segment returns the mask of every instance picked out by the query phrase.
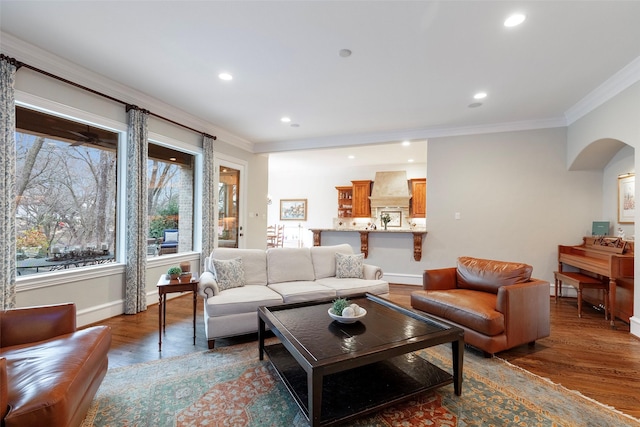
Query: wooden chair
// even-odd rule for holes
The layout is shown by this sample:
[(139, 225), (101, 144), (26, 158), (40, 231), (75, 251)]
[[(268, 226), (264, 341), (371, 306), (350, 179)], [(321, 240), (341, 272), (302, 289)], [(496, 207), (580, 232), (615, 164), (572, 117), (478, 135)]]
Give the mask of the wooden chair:
[(277, 231), (277, 226), (273, 225), (271, 225), (267, 227), (267, 248), (276, 247), (278, 234)]
[(283, 247), (284, 241), (284, 225), (279, 225), (277, 226), (276, 237), (276, 247)]
[(283, 247), (284, 239), (284, 225), (275, 225), (267, 227), (267, 248), (276, 247)]

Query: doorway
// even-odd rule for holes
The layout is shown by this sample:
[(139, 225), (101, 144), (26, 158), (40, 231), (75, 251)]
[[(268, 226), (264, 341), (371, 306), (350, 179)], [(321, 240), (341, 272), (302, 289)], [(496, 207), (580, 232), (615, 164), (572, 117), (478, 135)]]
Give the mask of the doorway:
[(240, 200), (240, 186), (241, 170), (225, 165), (220, 165), (218, 169), (219, 176), (218, 183), (218, 247), (238, 248), (241, 235), (241, 228), (239, 224)]

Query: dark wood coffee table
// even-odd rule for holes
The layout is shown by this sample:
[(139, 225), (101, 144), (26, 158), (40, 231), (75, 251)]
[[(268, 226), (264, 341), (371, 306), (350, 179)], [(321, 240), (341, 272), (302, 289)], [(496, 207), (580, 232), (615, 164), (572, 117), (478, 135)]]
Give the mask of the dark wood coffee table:
[[(349, 299), (367, 310), (367, 316), (354, 324), (342, 324), (332, 320), (326, 311), (333, 305), (331, 301), (291, 304), (259, 308), (259, 356), (262, 361), (265, 352), (299, 407), (313, 426), (330, 425), (372, 412), (436, 388), (453, 383), (456, 395), (461, 395), (464, 346), (464, 332), (461, 328), (447, 324), (410, 309), (401, 307), (385, 299), (368, 294)], [(418, 350), (445, 343), (452, 343), (452, 375), (412, 353)], [(279, 343), (265, 346), (266, 325), (279, 339)]]

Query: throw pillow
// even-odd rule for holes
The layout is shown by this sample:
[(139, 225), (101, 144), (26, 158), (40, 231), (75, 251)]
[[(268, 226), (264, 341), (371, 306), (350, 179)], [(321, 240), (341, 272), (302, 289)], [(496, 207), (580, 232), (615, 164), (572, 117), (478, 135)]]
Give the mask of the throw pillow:
[(216, 280), (220, 291), (237, 287), (241, 287), (245, 285), (245, 278), (242, 260), (240, 257), (229, 260), (225, 260), (213, 259), (213, 263), (214, 267)]
[(363, 266), (364, 254), (344, 254), (336, 252), (335, 256), (336, 262), (336, 278), (363, 278)]
[(178, 232), (165, 232), (164, 242), (177, 242), (178, 240)]

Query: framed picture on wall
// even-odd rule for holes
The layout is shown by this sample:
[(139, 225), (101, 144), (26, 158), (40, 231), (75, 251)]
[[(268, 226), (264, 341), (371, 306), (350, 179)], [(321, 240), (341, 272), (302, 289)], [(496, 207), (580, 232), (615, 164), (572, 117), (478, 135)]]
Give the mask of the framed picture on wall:
[(635, 209), (635, 174), (626, 174), (618, 176), (618, 223), (634, 223)]
[(307, 199), (280, 199), (280, 220), (297, 220), (306, 221), (307, 215)]

